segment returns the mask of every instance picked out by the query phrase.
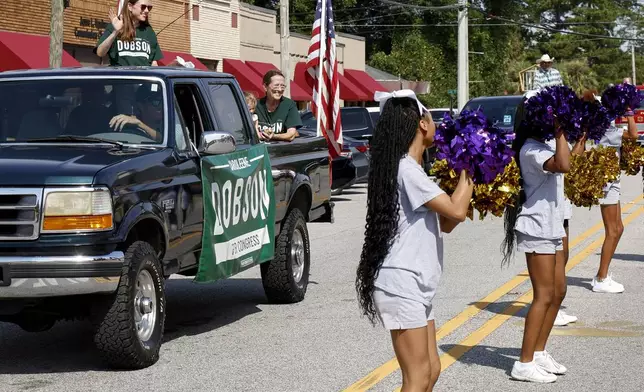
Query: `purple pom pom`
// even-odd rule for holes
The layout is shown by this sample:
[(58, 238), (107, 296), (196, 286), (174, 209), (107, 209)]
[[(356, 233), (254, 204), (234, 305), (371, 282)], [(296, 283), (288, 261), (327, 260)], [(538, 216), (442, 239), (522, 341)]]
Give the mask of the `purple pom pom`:
[(583, 102), (582, 107), (582, 129), (586, 130), (588, 140), (592, 140), (597, 144), (604, 135), (610, 126), (611, 120), (607, 109), (598, 102)]
[(513, 150), (508, 146), (509, 142), (506, 135), (498, 128), (491, 125), (485, 116), (480, 110), (472, 111), (464, 110), (457, 119), (453, 119), (446, 113), (442, 123), (437, 129), (435, 137), (435, 144), (437, 148), (436, 158), (440, 160), (445, 159), (449, 168), (455, 170), (458, 174), (462, 170), (467, 170), (476, 184), (484, 184), (491, 183), (505, 168), (511, 161), (513, 156)]
[(555, 118), (558, 120), (565, 133), (567, 140), (571, 142), (577, 141), (581, 137), (582, 131), (582, 102), (571, 88), (564, 86), (554, 86), (543, 89), (539, 93), (528, 100), (525, 105), (525, 120), (522, 126), (527, 126), (531, 128), (533, 134), (540, 135), (543, 139), (548, 140), (553, 139), (555, 135)]
[(637, 108), (644, 99), (644, 92), (639, 92), (635, 86), (627, 83), (622, 83), (606, 89), (601, 98), (602, 104), (607, 110), (611, 121), (626, 114), (628, 108), (633, 109)]

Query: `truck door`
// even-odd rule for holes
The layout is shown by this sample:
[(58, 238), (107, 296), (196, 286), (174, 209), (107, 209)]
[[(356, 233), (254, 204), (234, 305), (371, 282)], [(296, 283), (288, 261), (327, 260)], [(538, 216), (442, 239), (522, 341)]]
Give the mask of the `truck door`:
[(182, 79), (173, 82), (173, 89), (178, 109), (180, 120), (182, 124), (178, 126), (186, 130), (181, 132), (177, 129), (175, 134), (179, 136), (183, 134), (185, 138), (185, 148), (187, 152), (183, 157), (178, 167), (178, 174), (182, 189), (177, 208), (181, 210), (182, 222), (181, 239), (174, 245), (178, 247), (177, 253), (184, 255), (179, 259), (180, 268), (184, 269), (198, 263), (198, 252), (201, 248), (201, 244), (203, 225), (203, 200), (199, 156), (196, 152), (201, 133), (214, 127), (208, 112), (206, 103), (198, 88), (198, 81)]

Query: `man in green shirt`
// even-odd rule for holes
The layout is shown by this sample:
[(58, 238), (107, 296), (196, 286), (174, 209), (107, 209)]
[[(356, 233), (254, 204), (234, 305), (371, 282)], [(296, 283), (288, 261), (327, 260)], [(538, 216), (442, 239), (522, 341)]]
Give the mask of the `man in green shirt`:
[(130, 1), (124, 8), (124, 12), (120, 18), (111, 9), (109, 15), (112, 23), (107, 26), (97, 44), (96, 53), (100, 58), (108, 54), (111, 66), (156, 66), (158, 60), (163, 58), (156, 34), (148, 22), (148, 14), (151, 7), (145, 4), (150, 0), (139, 0), (134, 2)]
[(302, 126), (301, 118), (295, 102), (289, 98), (283, 96), (285, 85), (285, 79), (283, 74), (277, 70), (270, 70), (264, 77), (263, 82), (266, 93), (266, 96), (258, 101), (256, 109), (261, 138), (265, 140), (290, 141), (299, 136), (297, 129)]

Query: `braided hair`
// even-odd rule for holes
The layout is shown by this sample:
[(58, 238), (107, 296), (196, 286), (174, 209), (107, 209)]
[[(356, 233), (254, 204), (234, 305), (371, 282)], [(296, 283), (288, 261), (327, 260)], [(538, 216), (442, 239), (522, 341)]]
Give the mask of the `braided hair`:
[(421, 117), (416, 100), (409, 98), (391, 98), (385, 104), (373, 135), (370, 149), (371, 155), (368, 182), (367, 210), (364, 242), (360, 261), (357, 270), (357, 277), (355, 283), (360, 307), (364, 315), (375, 325), (376, 312), (372, 296), (375, 288), (375, 281), (397, 233), (399, 217), (398, 168), (400, 160), (406, 155), (416, 135)]
[(519, 171), (519, 182), (520, 192), (515, 197), (513, 201), (507, 205), (504, 215), (504, 224), (505, 236), (501, 248), (503, 255), (502, 265), (508, 264), (513, 255), (516, 239), (515, 230), (514, 230), (519, 212), (526, 199), (521, 171), (521, 167), (519, 159), (520, 152), (524, 144), (529, 138), (537, 136), (536, 131), (526, 123), (525, 114), (525, 104), (526, 100), (524, 98), (518, 106), (516, 111), (514, 127), (515, 138), (512, 144), (512, 148)]

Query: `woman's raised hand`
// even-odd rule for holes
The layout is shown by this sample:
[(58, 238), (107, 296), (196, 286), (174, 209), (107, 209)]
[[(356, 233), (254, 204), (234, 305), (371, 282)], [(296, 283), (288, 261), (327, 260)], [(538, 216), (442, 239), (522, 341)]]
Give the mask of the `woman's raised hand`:
[(118, 32), (123, 28), (123, 21), (119, 19), (119, 18), (114, 10), (115, 9), (110, 9), (108, 14), (109, 18), (110, 19), (115, 31)]

